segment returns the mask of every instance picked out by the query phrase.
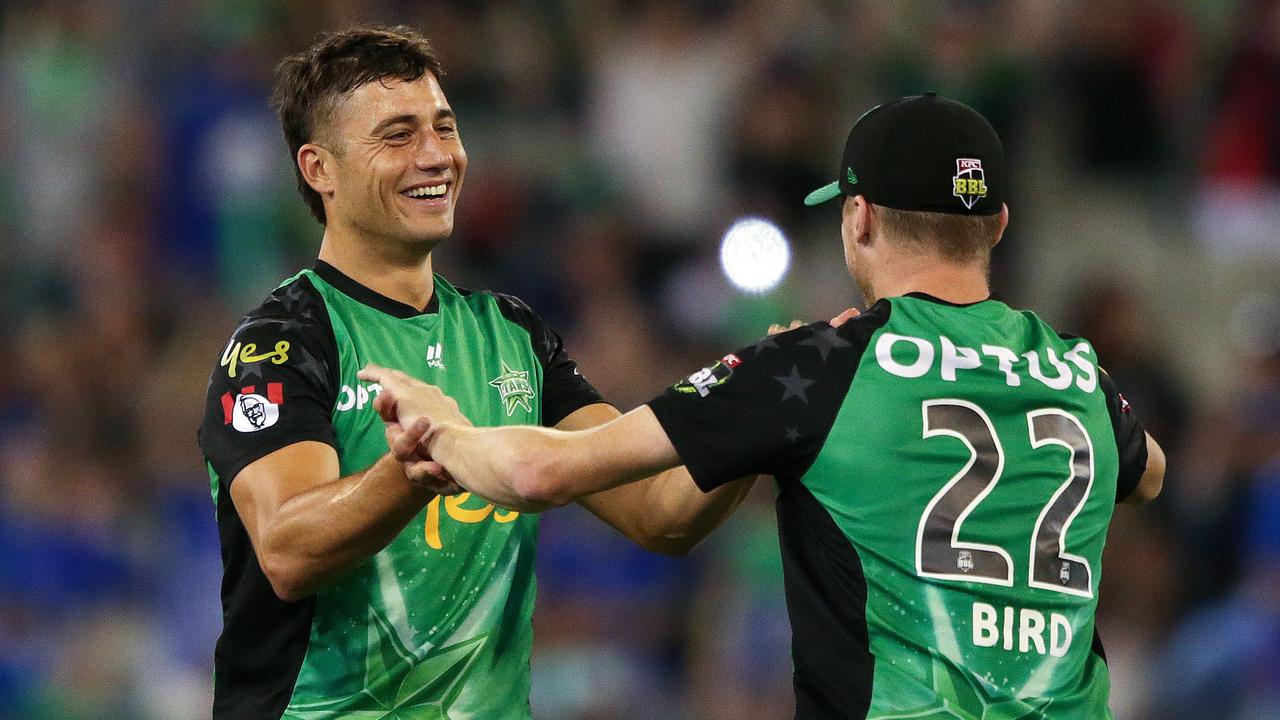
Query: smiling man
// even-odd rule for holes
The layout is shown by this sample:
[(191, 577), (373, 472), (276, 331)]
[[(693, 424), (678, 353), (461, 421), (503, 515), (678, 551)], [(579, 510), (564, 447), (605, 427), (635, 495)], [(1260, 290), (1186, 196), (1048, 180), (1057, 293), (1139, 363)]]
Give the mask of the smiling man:
[[(358, 717), (527, 719), (536, 517), (492, 505), (439, 478), (439, 467), (408, 463), (414, 447), (390, 442), (373, 403), (381, 388), (356, 378), (359, 367), (373, 361), (440, 386), (457, 398), (466, 422), (482, 426), (541, 425), (570, 430), (597, 426), (619, 416), (578, 373), (555, 334), (522, 302), (506, 295), (457, 289), (432, 272), (431, 251), (450, 235), (468, 164), (456, 119), (439, 84), (441, 70), (425, 38), (406, 28), (358, 28), (324, 37), (313, 47), (280, 63), (273, 101), (297, 167), (298, 189), (325, 231), (315, 267), (290, 278), (242, 320), (213, 369), (199, 441), (209, 470), (222, 543), (224, 629), (216, 648), (214, 717), (241, 720)], [(584, 498), (584, 506), (650, 550), (679, 552), (690, 548), (732, 510), (750, 485), (746, 480), (704, 497), (682, 468), (628, 487)]]

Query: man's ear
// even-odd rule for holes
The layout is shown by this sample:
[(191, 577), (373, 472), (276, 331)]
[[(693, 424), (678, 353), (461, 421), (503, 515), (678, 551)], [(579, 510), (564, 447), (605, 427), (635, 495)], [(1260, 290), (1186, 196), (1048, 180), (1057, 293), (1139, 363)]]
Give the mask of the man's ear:
[(993, 247), (999, 243), (1008, 225), (1009, 219), (1009, 210), (1007, 204), (1003, 204), (999, 214), (1000, 218), (999, 227), (991, 247)]
[(308, 143), (301, 146), (297, 152), (296, 159), (303, 178), (310, 187), (322, 196), (327, 196), (332, 194), (334, 190), (333, 174), (335, 162), (333, 154), (319, 145)]
[(860, 194), (849, 199), (852, 205), (851, 212), (852, 216), (851, 220), (854, 233), (855, 242), (865, 245), (870, 244), (875, 230), (875, 224), (878, 220), (874, 212), (874, 207)]

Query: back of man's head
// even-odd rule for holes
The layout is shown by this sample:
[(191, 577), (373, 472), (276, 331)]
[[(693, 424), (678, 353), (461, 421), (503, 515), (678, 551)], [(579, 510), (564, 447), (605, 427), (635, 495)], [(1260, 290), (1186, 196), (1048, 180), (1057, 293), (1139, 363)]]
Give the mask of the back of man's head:
[(991, 250), (998, 240), (1001, 232), (1001, 215), (962, 215), (947, 213), (903, 210), (876, 205), (875, 209), (880, 235), (884, 240), (904, 250), (929, 253), (944, 261), (960, 264), (989, 264)]
[[(413, 82), (430, 72), (438, 79), (444, 73), (426, 37), (406, 26), (387, 27), (368, 25), (322, 35), (309, 49), (283, 59), (276, 68), (276, 78), (271, 103), (279, 115), (291, 155), (296, 158), (299, 148), (310, 142), (324, 142), (334, 139), (328, 136), (335, 112), (343, 98), (357, 88), (370, 82), (391, 79)], [(308, 185), (295, 162), (295, 171), (299, 192), (318, 221), (325, 223), (325, 214), (320, 195)], [(342, 147), (331, 147), (332, 152), (341, 153)]]
[(889, 242), (906, 250), (932, 251), (941, 259), (959, 263), (986, 262), (1002, 231), (1007, 177), (1002, 145), (995, 130), (979, 112), (963, 104), (931, 93), (886, 102), (861, 115), (848, 135), (837, 180), (811, 193), (804, 201), (810, 206), (842, 196), (861, 196), (874, 207), (879, 232)]

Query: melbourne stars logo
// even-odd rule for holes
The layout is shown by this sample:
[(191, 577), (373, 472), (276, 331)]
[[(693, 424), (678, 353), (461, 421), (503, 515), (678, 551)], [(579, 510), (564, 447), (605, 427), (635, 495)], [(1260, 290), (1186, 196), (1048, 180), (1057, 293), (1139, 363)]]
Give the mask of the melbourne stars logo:
[(529, 371), (512, 370), (504, 360), (501, 362), (502, 374), (490, 381), (489, 385), (497, 388), (504, 403), (506, 414), (510, 417), (514, 412), (516, 407), (521, 406), (528, 412), (532, 412), (531, 400), (535, 397), (535, 392), (528, 379)]

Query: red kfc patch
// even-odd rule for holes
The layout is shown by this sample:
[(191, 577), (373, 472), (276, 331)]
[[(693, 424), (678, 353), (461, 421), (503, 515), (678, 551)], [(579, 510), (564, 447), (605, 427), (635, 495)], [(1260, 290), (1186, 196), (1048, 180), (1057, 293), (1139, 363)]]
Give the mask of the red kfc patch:
[[(220, 399), (224, 415), (224, 425), (232, 425), (235, 417), (236, 401), (238, 397), (252, 396), (256, 394), (256, 386), (241, 387), (240, 396), (234, 396), (229, 392), (223, 394)], [(266, 387), (266, 401), (276, 406), (284, 403), (282, 382), (269, 382)]]

